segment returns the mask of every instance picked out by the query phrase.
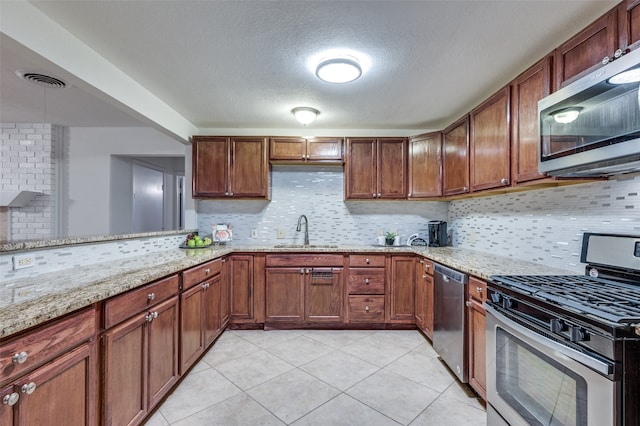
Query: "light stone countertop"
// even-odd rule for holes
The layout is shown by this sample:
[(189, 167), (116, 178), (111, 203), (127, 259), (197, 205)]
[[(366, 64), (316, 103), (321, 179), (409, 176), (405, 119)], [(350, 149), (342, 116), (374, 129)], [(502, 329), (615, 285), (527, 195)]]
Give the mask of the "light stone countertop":
[(516, 260), (461, 248), (451, 247), (436, 248), (416, 247), (344, 246), (337, 248), (331, 246), (275, 248), (271, 246), (230, 245), (216, 248), (198, 249), (175, 249), (80, 267), (71, 268), (30, 278), (8, 281), (0, 285), (0, 339), (108, 298), (207, 261), (235, 252), (262, 253), (371, 253), (419, 254), (436, 262), (486, 280), (492, 275), (523, 274), (542, 274), (575, 275), (575, 272), (549, 268), (541, 264)]

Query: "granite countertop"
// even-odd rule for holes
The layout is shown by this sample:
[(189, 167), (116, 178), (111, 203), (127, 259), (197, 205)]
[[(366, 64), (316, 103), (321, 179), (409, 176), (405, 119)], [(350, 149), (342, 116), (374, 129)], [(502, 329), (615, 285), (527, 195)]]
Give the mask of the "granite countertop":
[(214, 248), (186, 250), (175, 249), (86, 266), (67, 269), (30, 278), (15, 280), (3, 283), (0, 287), (0, 339), (145, 284), (199, 264), (235, 252), (264, 253), (288, 253), (309, 252), (332, 253), (371, 253), (420, 254), (434, 261), (483, 279), (499, 274), (541, 274), (576, 275), (573, 271), (549, 268), (541, 264), (516, 260), (461, 248), (451, 247), (436, 248), (420, 247), (344, 246), (288, 247), (232, 245)]

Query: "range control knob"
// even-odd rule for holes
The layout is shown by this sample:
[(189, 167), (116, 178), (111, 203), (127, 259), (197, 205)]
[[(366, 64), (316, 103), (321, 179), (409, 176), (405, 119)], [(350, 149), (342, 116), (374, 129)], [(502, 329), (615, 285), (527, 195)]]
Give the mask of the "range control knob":
[(501, 299), (501, 295), (498, 293), (491, 293), (491, 298), (492, 302), (497, 303), (499, 303)]
[(517, 302), (508, 297), (503, 297), (502, 300), (502, 307), (505, 309), (514, 308), (517, 306)]
[(550, 330), (555, 333), (560, 333), (558, 332), (566, 331), (568, 327), (564, 321), (560, 319), (551, 319), (550, 322)]
[(574, 326), (569, 328), (570, 334), (570, 340), (571, 342), (575, 342), (588, 341), (589, 339), (589, 335), (588, 331), (580, 327)]

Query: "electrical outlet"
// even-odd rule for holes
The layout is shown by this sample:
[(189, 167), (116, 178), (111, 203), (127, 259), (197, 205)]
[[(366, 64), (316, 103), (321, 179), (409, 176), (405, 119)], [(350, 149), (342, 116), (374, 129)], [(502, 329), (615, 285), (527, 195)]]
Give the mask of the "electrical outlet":
[(256, 239), (258, 236), (257, 229), (251, 229), (251, 234), (250, 232), (251, 238)]
[(282, 228), (278, 228), (277, 231), (277, 239), (282, 239), (286, 238), (286, 234), (284, 229)]
[(35, 259), (33, 255), (29, 254), (25, 254), (23, 255), (19, 255), (13, 256), (13, 269), (16, 270), (25, 268), (33, 266), (35, 263)]

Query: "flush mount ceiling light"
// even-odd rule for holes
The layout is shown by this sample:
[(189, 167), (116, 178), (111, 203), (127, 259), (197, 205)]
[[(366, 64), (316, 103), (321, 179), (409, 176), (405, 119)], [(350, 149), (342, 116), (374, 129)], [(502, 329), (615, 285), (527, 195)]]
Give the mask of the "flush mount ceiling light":
[(353, 81), (359, 78), (362, 74), (362, 69), (356, 58), (345, 55), (323, 59), (316, 68), (316, 76), (323, 81), (331, 83), (345, 83)]
[(634, 69), (628, 70), (620, 73), (612, 77), (607, 80), (610, 84), (617, 84), (615, 85), (623, 84), (640, 82), (640, 68), (636, 68)]
[(291, 111), (297, 121), (306, 126), (314, 121), (320, 112), (314, 108), (308, 107), (296, 107)]
[(566, 124), (570, 123), (576, 120), (580, 113), (582, 109), (581, 107), (571, 107), (565, 109), (559, 110), (551, 113), (554, 119), (557, 123)]

